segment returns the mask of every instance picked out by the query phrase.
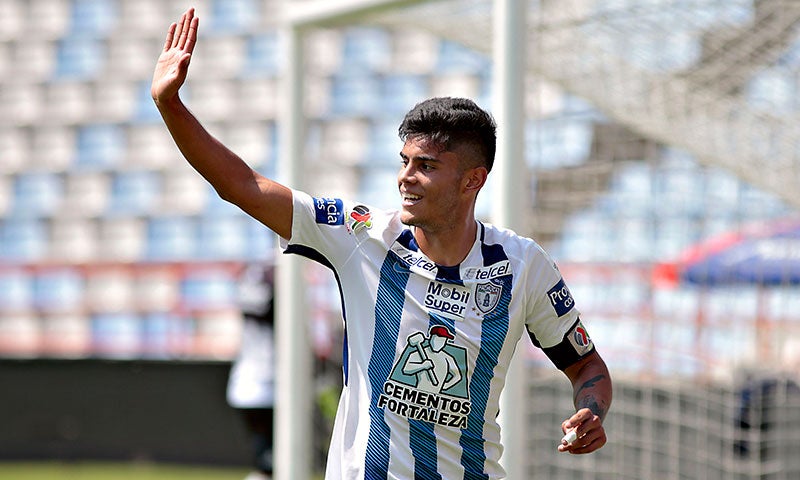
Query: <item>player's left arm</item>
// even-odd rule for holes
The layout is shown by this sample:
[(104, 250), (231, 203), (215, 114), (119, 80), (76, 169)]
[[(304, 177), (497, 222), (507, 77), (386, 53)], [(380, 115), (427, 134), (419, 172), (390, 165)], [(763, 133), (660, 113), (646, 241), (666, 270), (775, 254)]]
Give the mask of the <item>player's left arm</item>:
[(607, 437), (603, 426), (603, 422), (612, 402), (612, 381), (605, 362), (595, 350), (565, 369), (564, 372), (571, 382), (573, 387), (573, 397), (576, 413), (562, 423), (562, 430), (566, 433), (574, 428), (578, 438), (570, 444), (563, 443), (557, 447), (559, 451), (580, 454), (590, 453), (599, 449), (606, 443)]

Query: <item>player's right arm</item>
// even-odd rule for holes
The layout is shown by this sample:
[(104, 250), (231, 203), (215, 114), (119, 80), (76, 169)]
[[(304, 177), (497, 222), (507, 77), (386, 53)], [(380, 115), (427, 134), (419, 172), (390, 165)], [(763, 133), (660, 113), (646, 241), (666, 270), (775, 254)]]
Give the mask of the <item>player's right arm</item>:
[(186, 79), (189, 65), (196, 42), (199, 20), (194, 14), (194, 8), (190, 8), (181, 17), (177, 23), (173, 23), (169, 28), (164, 46), (155, 69), (151, 89), (151, 95), (166, 125), (176, 144), (189, 163), (213, 186), (221, 198), (234, 204), (285, 239), (291, 238), (293, 204), (292, 193), (290, 189), (261, 175), (248, 166), (243, 160), (212, 136), (181, 101), (179, 91)]

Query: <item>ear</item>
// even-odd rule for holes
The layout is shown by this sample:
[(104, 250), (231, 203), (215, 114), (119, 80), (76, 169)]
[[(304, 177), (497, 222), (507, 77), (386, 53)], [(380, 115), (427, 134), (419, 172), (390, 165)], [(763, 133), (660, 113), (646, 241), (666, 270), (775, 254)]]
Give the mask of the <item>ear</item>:
[(488, 176), (488, 172), (486, 168), (481, 166), (470, 169), (466, 174), (466, 178), (465, 191), (473, 191), (477, 193), (485, 184)]

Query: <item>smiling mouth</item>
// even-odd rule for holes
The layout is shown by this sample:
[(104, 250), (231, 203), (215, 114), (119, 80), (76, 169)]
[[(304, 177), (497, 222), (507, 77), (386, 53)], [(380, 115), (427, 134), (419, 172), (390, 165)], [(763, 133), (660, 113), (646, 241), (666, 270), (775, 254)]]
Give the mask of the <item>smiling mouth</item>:
[(413, 205), (419, 202), (422, 198), (421, 196), (407, 193), (402, 193), (401, 196), (403, 205)]

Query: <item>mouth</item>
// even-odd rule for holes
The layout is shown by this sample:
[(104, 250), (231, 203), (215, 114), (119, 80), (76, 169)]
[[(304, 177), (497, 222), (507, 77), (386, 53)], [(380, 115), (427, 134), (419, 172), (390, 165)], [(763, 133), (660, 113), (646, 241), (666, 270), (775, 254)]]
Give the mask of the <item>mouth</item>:
[(412, 194), (405, 192), (401, 192), (402, 206), (412, 206), (418, 203), (422, 198), (421, 196)]

